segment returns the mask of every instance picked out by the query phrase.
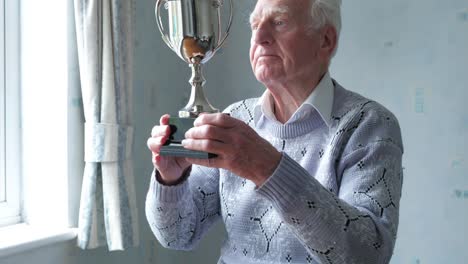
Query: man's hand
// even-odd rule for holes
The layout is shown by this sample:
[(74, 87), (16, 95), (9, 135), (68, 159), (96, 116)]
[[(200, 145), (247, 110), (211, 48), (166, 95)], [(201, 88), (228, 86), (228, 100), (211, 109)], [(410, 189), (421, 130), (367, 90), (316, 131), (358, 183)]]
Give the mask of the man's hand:
[(185, 148), (213, 153), (219, 155), (209, 160), (188, 158), (186, 160), (191, 163), (209, 167), (226, 169), (244, 178), (251, 180), (258, 186), (262, 185), (274, 171), (278, 165), (281, 159), (281, 153), (276, 150), (271, 144), (257, 134), (253, 129), (243, 122), (228, 115), (224, 114), (203, 114), (196, 119), (194, 123), (194, 127), (187, 131), (185, 135), (186, 139), (181, 143)]
[(159, 172), (161, 176), (163, 183), (167, 185), (171, 185), (177, 182), (184, 172), (191, 164), (184, 158), (168, 157), (164, 157), (159, 155), (161, 147), (162, 147), (170, 136), (169, 115), (163, 115), (160, 120), (160, 126), (154, 126), (151, 133), (151, 137), (147, 141), (147, 147), (151, 150), (152, 154), (152, 161), (155, 167)]

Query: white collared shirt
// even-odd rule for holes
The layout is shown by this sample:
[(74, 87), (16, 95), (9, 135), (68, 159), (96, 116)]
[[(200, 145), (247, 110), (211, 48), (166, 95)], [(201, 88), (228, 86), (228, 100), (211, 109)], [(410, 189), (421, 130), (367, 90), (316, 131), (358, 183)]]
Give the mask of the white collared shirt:
[[(315, 88), (308, 97), (285, 124), (290, 124), (302, 120), (307, 117), (315, 111), (319, 113), (321, 117), (328, 127), (330, 127), (334, 95), (334, 85), (329, 73), (327, 72)], [(260, 98), (254, 109), (254, 121), (256, 125), (262, 116), (262, 115), (270, 121), (279, 123), (273, 111), (273, 99), (269, 90), (266, 90)]]

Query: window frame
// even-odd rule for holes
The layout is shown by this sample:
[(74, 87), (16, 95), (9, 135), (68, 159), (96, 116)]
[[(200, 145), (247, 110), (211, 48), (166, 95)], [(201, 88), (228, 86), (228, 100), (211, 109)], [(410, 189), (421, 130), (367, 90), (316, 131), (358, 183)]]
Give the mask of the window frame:
[(1, 95), (0, 112), (2, 120), (0, 145), (2, 153), (0, 156), (0, 166), (1, 172), (0, 177), (4, 178), (4, 197), (0, 197), (0, 227), (13, 224), (20, 223), (22, 219), (21, 214), (21, 168), (20, 163), (21, 152), (20, 108), (21, 110), (20, 99), (20, 21), (19, 1), (15, 0), (0, 0), (0, 10), (3, 14), (0, 23), (0, 83)]
[[(5, 124), (5, 86), (5, 27), (5, 19), (0, 19), (0, 116), (1, 120), (0, 127), (0, 186), (0, 203), (5, 202), (6, 196), (6, 186), (5, 169), (6, 159), (5, 161), (6, 154), (5, 145), (6, 141), (5, 132), (6, 125)], [(0, 18), (4, 18), (5, 11), (4, 4), (4, 0), (0, 0), (0, 14), (2, 14)]]

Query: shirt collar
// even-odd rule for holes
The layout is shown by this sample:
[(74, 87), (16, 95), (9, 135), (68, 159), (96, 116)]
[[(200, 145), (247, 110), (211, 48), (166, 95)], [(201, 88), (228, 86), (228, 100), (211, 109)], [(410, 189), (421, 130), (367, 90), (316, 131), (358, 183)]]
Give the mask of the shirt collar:
[[(316, 87), (286, 123), (291, 123), (300, 120), (306, 117), (315, 109), (319, 114), (329, 128), (331, 124), (331, 115), (334, 97), (334, 85), (329, 73), (327, 72)], [(278, 122), (273, 112), (273, 102), (272, 97), (268, 89), (267, 89), (258, 100), (254, 108), (254, 121), (256, 125), (262, 115), (263, 115), (271, 121)]]

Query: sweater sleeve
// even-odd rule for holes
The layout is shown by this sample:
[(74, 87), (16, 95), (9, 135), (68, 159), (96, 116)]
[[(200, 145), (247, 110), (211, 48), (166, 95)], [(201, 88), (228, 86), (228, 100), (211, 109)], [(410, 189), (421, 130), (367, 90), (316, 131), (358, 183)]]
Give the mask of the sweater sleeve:
[(163, 185), (157, 181), (154, 172), (152, 175), (149, 189), (146, 200), (146, 216), (151, 229), (161, 245), (167, 248), (182, 250), (191, 250), (196, 246), (201, 238), (220, 217), (220, 205), (218, 192), (219, 180), (219, 171), (216, 169), (203, 168), (199, 166), (194, 166), (187, 180), (175, 186), (167, 186)]
[[(340, 180), (338, 194), (333, 193), (325, 188), (311, 175), (287, 154), (283, 154), (282, 160), (273, 175), (258, 189), (259, 193), (269, 199), (290, 229), (307, 249), (314, 258), (321, 263), (358, 263), (362, 264), (373, 263), (389, 263), (392, 254), (396, 237), (402, 182), (402, 149), (400, 144), (395, 144), (395, 140), (401, 140), (398, 123), (394, 122), (395, 127), (389, 127), (389, 122), (381, 122), (378, 117), (364, 120), (350, 137), (348, 145), (358, 147), (347, 149), (347, 153), (337, 160), (338, 166), (336, 178)], [(394, 141), (388, 139), (388, 133), (393, 134)]]

